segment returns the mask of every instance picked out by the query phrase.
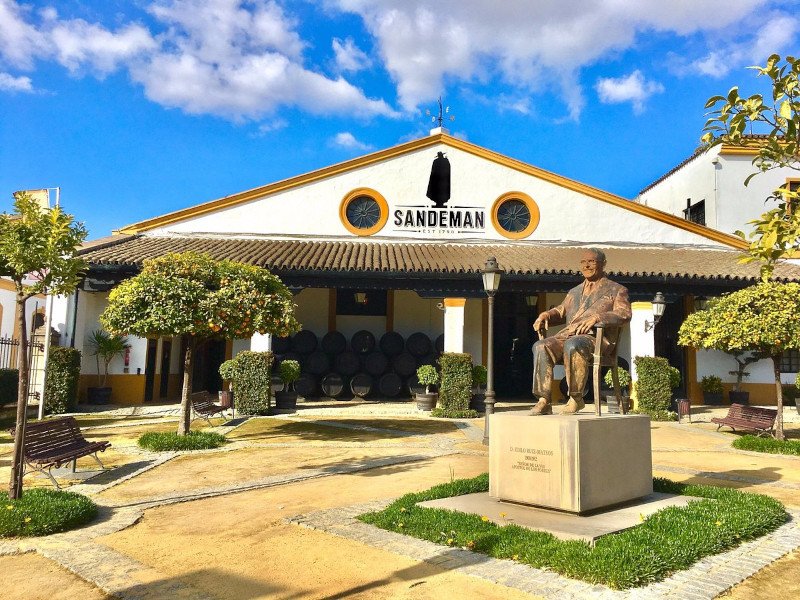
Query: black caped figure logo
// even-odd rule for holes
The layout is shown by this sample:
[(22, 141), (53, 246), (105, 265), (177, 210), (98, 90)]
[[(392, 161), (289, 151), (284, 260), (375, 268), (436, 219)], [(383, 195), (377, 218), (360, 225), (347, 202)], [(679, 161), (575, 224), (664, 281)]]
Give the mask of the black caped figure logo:
[(450, 198), (450, 164), (443, 152), (438, 152), (436, 157), (433, 162), (426, 195), (430, 199), (434, 202), (436, 208), (445, 208), (446, 203)]

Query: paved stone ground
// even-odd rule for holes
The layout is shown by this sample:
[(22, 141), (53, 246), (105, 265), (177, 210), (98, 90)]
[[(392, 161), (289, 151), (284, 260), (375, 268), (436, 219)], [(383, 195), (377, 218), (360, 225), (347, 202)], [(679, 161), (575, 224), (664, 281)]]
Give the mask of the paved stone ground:
[[(165, 598), (208, 598), (203, 592), (175, 578), (165, 578), (161, 572), (93, 540), (133, 526), (149, 508), (283, 485), (456, 454), (485, 454), (485, 450), (458, 448), (466, 442), (478, 443), (484, 438), (480, 420), (461, 420), (455, 422), (463, 437), (381, 428), (379, 420), (373, 424), (336, 421), (337, 417), (367, 417), (424, 418), (411, 403), (382, 406), (371, 403), (334, 403), (329, 407), (316, 404), (294, 415), (281, 415), (279, 419), (307, 422), (306, 416), (325, 416), (311, 421), (317, 425), (403, 437), (407, 455), (383, 457), (263, 477), (257, 476), (226, 485), (194, 489), (189, 492), (167, 492), (132, 502), (105, 501), (96, 495), (167, 463), (183, 453), (145, 453), (132, 446), (123, 449), (138, 459), (94, 479), (71, 486), (70, 490), (90, 495), (100, 506), (100, 517), (87, 528), (43, 538), (0, 542), (0, 555), (36, 552), (52, 560), (111, 595), (124, 599)], [(292, 517), (288, 522), (367, 544), (443, 568), (548, 598), (713, 598), (800, 545), (800, 513), (792, 511), (792, 521), (771, 534), (720, 555), (707, 558), (657, 584), (625, 593), (564, 578), (554, 573), (513, 562), (497, 560), (465, 550), (445, 547), (378, 529), (353, 519), (356, 515), (386, 506), (387, 500), (338, 508)], [(730, 450), (730, 436), (703, 429), (706, 425), (676, 425), (668, 426), (678, 433), (698, 431), (702, 436), (701, 444), (688, 436), (686, 445), (654, 446), (654, 452), (696, 453), (727, 451), (769, 464), (775, 457)], [(660, 471), (800, 492), (800, 479), (768, 480), (754, 476), (715, 471), (712, 463), (707, 470), (658, 463), (654, 468)], [(152, 424), (153, 419), (130, 422), (130, 416), (159, 417), (159, 423), (176, 419), (178, 410), (174, 405), (143, 410), (127, 408), (103, 412), (104, 416), (127, 417), (118, 427)], [(325, 441), (324, 448), (386, 448), (386, 441)], [(238, 441), (207, 453), (230, 452), (249, 447), (268, 447), (257, 441)], [(220, 433), (229, 434), (248, 420), (240, 418), (216, 428)], [(269, 448), (308, 446), (303, 441), (270, 443)], [(779, 457), (795, 468), (800, 464), (799, 458)], [(516, 403), (499, 408), (525, 408)], [(106, 424), (96, 426), (105, 429), (116, 425)], [(724, 413), (724, 407), (710, 411)], [(498, 587), (498, 597), (503, 595), (502, 587)]]

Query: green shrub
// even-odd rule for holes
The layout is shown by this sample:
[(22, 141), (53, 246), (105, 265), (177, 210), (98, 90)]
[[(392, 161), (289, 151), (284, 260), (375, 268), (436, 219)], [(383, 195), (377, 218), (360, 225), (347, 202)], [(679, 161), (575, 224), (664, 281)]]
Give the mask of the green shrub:
[(223, 378), (232, 382), (236, 409), (243, 414), (267, 414), (270, 406), (271, 388), (271, 372), (274, 356), (271, 352), (262, 352), (244, 351), (237, 354), (232, 360), (226, 361), (220, 366), (220, 374)]
[(708, 375), (701, 378), (700, 385), (702, 391), (707, 393), (714, 394), (721, 394), (723, 391), (722, 381), (720, 377), (712, 375)]
[(45, 391), (44, 395), (45, 409), (48, 414), (61, 414), (74, 411), (77, 403), (78, 386), (81, 366), (81, 352), (74, 348), (54, 346), (50, 348), (45, 379)]
[[(360, 515), (358, 519), (384, 529), (423, 539), (446, 546), (467, 548), (496, 558), (509, 559), (595, 584), (603, 584), (618, 590), (641, 586), (660, 580), (676, 571), (687, 568), (703, 557), (721, 552), (774, 530), (788, 520), (784, 507), (773, 498), (726, 488), (680, 484), (661, 479), (654, 479), (654, 491), (693, 496), (705, 499), (683, 506), (665, 508), (648, 517), (638, 526), (620, 533), (601, 537), (593, 546), (581, 541), (562, 541), (545, 532), (530, 530), (513, 524), (497, 525), (485, 516), (417, 506), (419, 502), (473, 493), (488, 491), (488, 474), (473, 479), (459, 480), (436, 486), (424, 492), (408, 494), (398, 499), (382, 511)], [(503, 518), (503, 514), (492, 514), (491, 518)]]
[(472, 383), (474, 387), (486, 386), (488, 379), (488, 374), (486, 366), (482, 365), (475, 365), (472, 370)]
[(48, 535), (73, 529), (91, 521), (97, 515), (97, 507), (90, 499), (77, 493), (41, 488), (34, 488), (23, 493), (22, 497), (16, 500), (9, 500), (7, 492), (0, 493), (0, 537), (23, 537)]
[(18, 386), (19, 374), (17, 369), (0, 369), (0, 404), (5, 403), (11, 403), (16, 402), (18, 393)]
[(138, 445), (143, 448), (148, 450), (161, 452), (164, 451), (177, 451), (200, 450), (217, 448), (226, 443), (226, 437), (214, 432), (195, 431), (191, 431), (187, 434), (182, 436), (174, 432), (149, 432), (142, 435), (138, 440)]
[(637, 412), (641, 414), (647, 414), (654, 420), (674, 420), (674, 413), (669, 410), (671, 405), (672, 393), (670, 366), (666, 358), (658, 357), (635, 356), (634, 360), (637, 376), (636, 390), (637, 396)]
[(439, 391), (439, 407), (447, 411), (468, 411), (470, 400), (472, 396), (472, 356), (467, 353), (448, 353), (441, 354), (439, 361), (441, 368), (441, 383)]
[[(631, 378), (630, 373), (626, 370), (618, 367), (618, 376), (620, 387), (624, 390), (630, 387), (631, 382)], [(613, 388), (612, 372), (610, 368), (609, 371), (605, 374), (604, 378), (604, 382), (607, 387)]]
[(299, 362), (295, 360), (284, 360), (279, 364), (280, 377), (283, 383), (287, 385), (287, 391), (291, 390), (293, 383), (298, 380), (301, 374), (301, 371)]
[(430, 386), (439, 383), (439, 375), (435, 367), (431, 365), (422, 365), (416, 370), (417, 378), (420, 384), (425, 386), (426, 390), (426, 393), (430, 393)]
[(800, 388), (793, 384), (788, 384), (786, 385), (782, 385), (782, 389), (783, 395), (784, 400), (793, 401), (800, 396)]
[(439, 418), (474, 418), (478, 417), (478, 412), (472, 409), (462, 410), (455, 410), (436, 407), (431, 410), (431, 416)]
[(734, 440), (733, 447), (742, 450), (746, 450), (773, 454), (800, 455), (800, 440), (779, 440), (771, 438), (764, 438), (751, 435), (745, 435)]

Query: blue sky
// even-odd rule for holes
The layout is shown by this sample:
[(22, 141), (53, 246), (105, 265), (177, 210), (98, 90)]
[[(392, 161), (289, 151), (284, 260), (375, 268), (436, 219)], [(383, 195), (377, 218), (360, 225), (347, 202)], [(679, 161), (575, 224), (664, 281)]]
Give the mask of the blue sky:
[(0, 0), (0, 209), (9, 210), (14, 190), (61, 186), (63, 206), (89, 227), (91, 237), (101, 237), (119, 226), (268, 183), (426, 135), (432, 124), (424, 114), (441, 94), (457, 120), (447, 125), (453, 134), (490, 149), (629, 198), (694, 151), (702, 131), (705, 99), (739, 84), (744, 93), (766, 90), (747, 66), (763, 62), (770, 53), (798, 54), (800, 0), (538, 0), (473, 1), (365, 0), (84, 0), (34, 1)]

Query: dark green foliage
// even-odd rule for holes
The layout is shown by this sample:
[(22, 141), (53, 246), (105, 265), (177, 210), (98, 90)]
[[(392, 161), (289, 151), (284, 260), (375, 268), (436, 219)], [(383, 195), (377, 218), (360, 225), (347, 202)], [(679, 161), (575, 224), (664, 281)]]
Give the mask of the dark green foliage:
[(443, 353), (438, 360), (441, 368), (441, 381), (439, 391), (439, 399), (438, 406), (445, 411), (467, 411), (472, 394), (472, 358), (470, 354), (464, 353)]
[(48, 414), (62, 414), (66, 412), (73, 412), (77, 403), (77, 397), (81, 363), (81, 352), (75, 348), (63, 347), (50, 347), (45, 383), (45, 409)]
[(298, 380), (301, 374), (300, 365), (298, 361), (294, 360), (285, 360), (280, 363), (279, 368), (281, 380), (290, 388), (293, 383)]
[(581, 541), (561, 541), (547, 533), (529, 530), (512, 524), (499, 526), (479, 515), (418, 507), (419, 502), (488, 490), (488, 474), (473, 479), (456, 481), (402, 497), (382, 511), (361, 515), (358, 519), (382, 528), (453, 547), (465, 547), (492, 557), (515, 560), (539, 568), (547, 568), (566, 576), (619, 589), (637, 587), (662, 579), (674, 571), (687, 568), (702, 557), (720, 552), (776, 529), (788, 519), (782, 504), (772, 498), (731, 489), (680, 484), (661, 479), (653, 480), (656, 491), (708, 498), (682, 507), (671, 507), (651, 515), (638, 527), (599, 539), (593, 547)]
[(800, 440), (779, 440), (771, 438), (763, 438), (752, 435), (745, 435), (733, 441), (732, 445), (736, 449), (775, 454), (797, 455), (800, 456)]
[(650, 415), (653, 420), (675, 420), (674, 413), (669, 411), (672, 394), (672, 384), (670, 372), (671, 367), (666, 359), (661, 357), (654, 357), (636, 356), (634, 360), (637, 377), (636, 387), (637, 401), (637, 412)]
[(431, 412), (431, 417), (444, 418), (478, 418), (478, 412), (472, 409), (462, 410), (455, 410), (436, 407)]
[(782, 386), (784, 400), (785, 399), (792, 402), (796, 400), (800, 395), (800, 389), (794, 384)]
[(273, 352), (262, 352), (244, 351), (239, 353), (231, 361), (225, 361), (220, 370), (222, 376), (232, 382), (236, 409), (243, 414), (267, 414), (270, 406), (271, 384), (271, 370), (274, 359)]
[(10, 500), (6, 492), (0, 493), (0, 537), (23, 537), (48, 535), (76, 528), (94, 519), (97, 513), (97, 506), (87, 497), (71, 492), (39, 488), (26, 491), (18, 500)]
[(18, 393), (19, 373), (17, 369), (0, 369), (0, 404), (16, 402)]
[(192, 431), (182, 436), (174, 432), (151, 432), (143, 434), (138, 441), (138, 445), (143, 448), (154, 451), (178, 451), (211, 449), (216, 448), (226, 443), (225, 437), (214, 432)]

